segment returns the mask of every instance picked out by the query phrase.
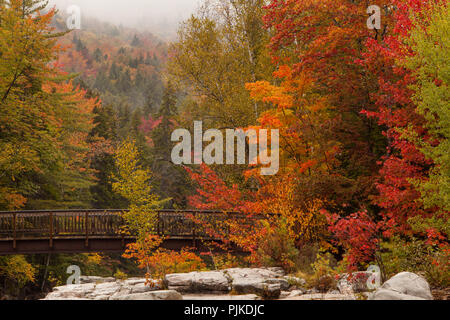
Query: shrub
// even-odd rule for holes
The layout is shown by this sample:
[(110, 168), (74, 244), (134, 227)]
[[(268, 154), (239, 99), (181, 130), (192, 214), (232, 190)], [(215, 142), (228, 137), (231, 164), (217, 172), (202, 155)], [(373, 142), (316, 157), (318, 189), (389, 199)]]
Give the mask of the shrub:
[(207, 252), (209, 253), (202, 253), (201, 255), (205, 257), (210, 257), (211, 259), (212, 264), (212, 268), (216, 270), (221, 270), (230, 268), (247, 267), (249, 266), (249, 264), (246, 260), (245, 257), (235, 256), (230, 253), (225, 253), (219, 254), (213, 253)]
[(313, 267), (312, 267), (317, 258), (318, 253), (319, 255), (320, 249), (320, 245), (317, 243), (310, 243), (306, 244), (302, 244), (300, 248), (298, 248), (299, 252), (299, 254), (296, 260), (296, 270), (301, 270), (302, 273), (313, 274), (314, 272)]
[(376, 252), (378, 248), (377, 225), (371, 218), (365, 210), (360, 212), (354, 213), (347, 217), (342, 217), (336, 214), (328, 214), (329, 230), (335, 237), (335, 244), (345, 248), (349, 271), (356, 271), (360, 265), (373, 261)]
[(317, 254), (316, 261), (312, 264), (312, 268), (314, 272), (312, 276), (307, 279), (309, 286), (315, 288), (321, 292), (327, 292), (332, 289), (335, 289), (337, 283), (336, 279), (338, 274), (335, 270), (336, 262), (330, 253), (321, 254)]
[(265, 226), (264, 228), (265, 232), (262, 233), (259, 239), (258, 248), (254, 254), (254, 261), (264, 266), (273, 267), (282, 267), (287, 272), (291, 272), (295, 270), (295, 262), (300, 252), (295, 247), (294, 239), (290, 235), (289, 228), (285, 218), (279, 218), (276, 224), (270, 226), (269, 222), (264, 222)]
[(173, 251), (162, 249), (158, 249), (152, 256), (148, 257), (147, 261), (148, 265), (148, 274), (154, 278), (161, 279), (167, 274), (172, 273), (185, 273), (194, 271), (198, 271), (206, 268), (206, 266), (201, 258), (194, 253), (184, 249), (180, 252)]
[(385, 273), (388, 278), (402, 271), (407, 271), (421, 274), (426, 277), (431, 286), (444, 288), (450, 286), (450, 248), (430, 245), (425, 240), (413, 237), (403, 238), (397, 236), (392, 238), (389, 242), (382, 242), (381, 259)]
[(118, 279), (119, 280), (126, 280), (128, 277), (128, 275), (120, 270), (117, 270), (115, 274), (114, 273), (114, 278)]
[(179, 252), (163, 249), (159, 247), (164, 239), (154, 235), (147, 235), (146, 238), (138, 242), (129, 244), (123, 257), (130, 259), (136, 259), (138, 264), (139, 268), (146, 270), (146, 278), (161, 279), (168, 273), (182, 273), (200, 270), (205, 268), (206, 266), (202, 259), (194, 253), (185, 248)]

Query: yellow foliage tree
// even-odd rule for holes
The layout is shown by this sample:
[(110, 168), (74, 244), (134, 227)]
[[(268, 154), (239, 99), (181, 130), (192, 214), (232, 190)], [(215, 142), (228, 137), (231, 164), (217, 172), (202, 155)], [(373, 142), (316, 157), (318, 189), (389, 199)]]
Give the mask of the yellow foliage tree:
[(36, 270), (31, 264), (27, 262), (24, 256), (16, 255), (18, 256), (6, 257), (0, 257), (0, 276), (17, 282), (20, 288), (29, 282), (34, 282), (35, 278)]
[(162, 205), (163, 201), (160, 201), (159, 196), (152, 192), (151, 182), (152, 174), (150, 170), (144, 167), (139, 163), (140, 155), (139, 151), (134, 140), (128, 138), (117, 149), (115, 158), (116, 160), (117, 172), (114, 176), (113, 191), (121, 195), (129, 201), (129, 211), (123, 214), (127, 227), (127, 231), (137, 235), (138, 241), (143, 241), (147, 235), (155, 230), (156, 220), (156, 210)]

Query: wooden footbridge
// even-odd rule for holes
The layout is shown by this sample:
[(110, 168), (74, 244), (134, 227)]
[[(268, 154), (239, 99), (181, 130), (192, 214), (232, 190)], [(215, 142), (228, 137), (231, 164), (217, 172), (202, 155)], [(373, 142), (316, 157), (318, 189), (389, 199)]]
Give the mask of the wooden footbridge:
[[(127, 244), (135, 240), (133, 236), (126, 236), (121, 232), (124, 222), (121, 214), (127, 210), (43, 210), (41, 211), (28, 211), (0, 212), (0, 255), (19, 254), (66, 253), (111, 252), (123, 252)], [(194, 247), (201, 250), (206, 241), (219, 241), (208, 236), (195, 221), (199, 219), (219, 228), (224, 225), (223, 221), (229, 219), (247, 219), (240, 213), (227, 213), (212, 211), (185, 210), (181, 211), (169, 210), (158, 210), (155, 234), (166, 237), (161, 247), (169, 249), (178, 250), (185, 247)]]

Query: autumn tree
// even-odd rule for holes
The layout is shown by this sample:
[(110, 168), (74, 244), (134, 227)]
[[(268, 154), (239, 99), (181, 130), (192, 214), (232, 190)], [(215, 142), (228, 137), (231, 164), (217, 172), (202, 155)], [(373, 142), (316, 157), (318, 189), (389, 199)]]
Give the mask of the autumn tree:
[[(55, 156), (53, 167), (44, 175), (39, 176), (37, 181), (40, 185), (40, 190), (34, 195), (30, 196), (29, 205), (38, 208), (73, 208), (90, 207), (92, 198), (90, 190), (94, 183), (94, 172), (91, 166), (92, 153), (95, 152), (95, 143), (89, 139), (89, 135), (94, 125), (93, 120), (93, 110), (100, 105), (100, 101), (95, 97), (88, 97), (86, 90), (76, 87), (70, 82), (50, 82), (42, 86), (45, 92), (49, 94), (49, 102), (52, 107), (47, 110), (58, 122), (52, 134), (52, 141), (58, 152)], [(44, 159), (49, 155), (43, 154)]]
[(186, 272), (198, 270), (204, 268), (205, 266), (201, 258), (194, 253), (185, 248), (180, 252), (171, 251), (159, 248), (164, 239), (156, 234), (157, 219), (156, 210), (164, 206), (168, 199), (161, 200), (154, 192), (150, 182), (153, 177), (152, 172), (141, 164), (138, 148), (133, 140), (127, 139), (121, 144), (117, 150), (115, 158), (118, 171), (114, 178), (113, 190), (124, 197), (129, 201), (129, 211), (122, 214), (127, 225), (124, 232), (135, 234), (137, 238), (136, 242), (128, 245), (124, 257), (136, 260), (139, 267), (146, 270), (147, 279), (162, 279), (166, 273), (175, 272)]
[(14, 1), (0, 3), (0, 76), (0, 146), (0, 165), (2, 169), (0, 180), (1, 206), (8, 209), (23, 207), (27, 199), (29, 208), (56, 207), (62, 208), (87, 206), (90, 200), (89, 189), (92, 182), (92, 173), (89, 167), (88, 154), (92, 148), (86, 137), (93, 126), (91, 112), (99, 102), (95, 99), (86, 96), (86, 91), (82, 90), (69, 81), (70, 77), (59, 70), (59, 65), (55, 63), (62, 49), (56, 42), (64, 34), (55, 32), (51, 24), (55, 11), (42, 12), (46, 5), (46, 1)]
[(138, 148), (133, 140), (129, 138), (120, 144), (115, 154), (117, 172), (113, 177), (114, 181), (112, 186), (114, 191), (129, 201), (129, 211), (123, 214), (127, 227), (127, 231), (137, 235), (138, 242), (142, 242), (148, 235), (155, 231), (156, 225), (156, 210), (161, 206), (162, 202), (154, 193), (151, 186), (152, 172), (147, 168), (142, 165)]
[[(267, 26), (275, 31), (270, 43), (272, 60), (279, 65), (276, 77), (282, 74), (285, 79), (280, 88), (270, 87), (265, 99), (278, 105), (278, 109), (286, 107), (286, 101), (290, 104), (294, 116), (299, 119), (287, 129), (301, 136), (303, 145), (293, 150), (303, 150), (304, 155), (315, 155), (312, 161), (320, 159), (325, 169), (319, 180), (311, 180), (299, 186), (310, 195), (309, 190), (314, 190), (317, 195), (324, 196), (338, 204), (339, 210), (343, 210), (347, 213), (371, 205), (367, 198), (375, 192), (373, 180), (378, 168), (377, 161), (384, 152), (386, 141), (381, 133), (381, 129), (373, 119), (368, 119), (360, 113), (364, 109), (374, 110), (376, 104), (371, 93), (377, 89), (378, 83), (376, 76), (371, 70), (357, 63), (366, 50), (365, 43), (367, 39), (383, 39), (391, 31), (392, 17), (389, 0), (378, 3), (383, 12), (381, 29), (370, 30), (366, 24), (368, 16), (367, 9), (370, 4), (366, 1), (281, 1), (273, 0), (267, 7), (267, 13), (264, 17)], [(317, 171), (318, 167), (314, 166), (305, 173)], [(254, 94), (258, 88), (252, 87)], [(297, 84), (304, 82), (307, 86)]]
[[(51, 138), (49, 130), (50, 122), (48, 118), (42, 118), (41, 114), (47, 114), (48, 96), (43, 92), (42, 83), (56, 71), (48, 64), (55, 58), (56, 40), (51, 34), (49, 24), (55, 12), (51, 11), (44, 15), (35, 16), (39, 11), (35, 3), (17, 1), (0, 2), (0, 96), (0, 165), (2, 169), (0, 188), (2, 207), (12, 209), (20, 207), (24, 205), (26, 198), (33, 188), (32, 176), (40, 171), (47, 165), (51, 165), (53, 159), (46, 163), (39, 156), (45, 149), (47, 154), (57, 152), (49, 142)], [(22, 42), (21, 39), (30, 39)]]
[[(0, 1), (0, 208), (4, 210), (28, 209), (77, 208), (90, 207), (91, 199), (90, 189), (95, 179), (91, 164), (92, 155), (96, 150), (99, 137), (88, 137), (94, 126), (93, 119), (93, 109), (100, 107), (100, 101), (75, 83), (72, 76), (61, 71), (61, 66), (56, 62), (62, 51), (61, 46), (57, 43), (65, 33), (58, 33), (53, 27), (52, 21), (55, 16), (55, 9), (46, 10), (47, 1), (25, 0)], [(44, 276), (37, 271), (36, 262), (32, 257), (13, 256), (0, 258), (0, 278), (5, 279), (12, 279), (20, 286), (31, 283)]]
[[(445, 38), (433, 37), (440, 34), (436, 26), (446, 7), (445, 2), (431, 0), (427, 1), (393, 1), (396, 9), (394, 15), (396, 23), (391, 33), (381, 39), (368, 39), (366, 43), (368, 49), (358, 63), (367, 67), (377, 78), (378, 86), (372, 94), (376, 109), (362, 111), (367, 117), (376, 119), (383, 128), (388, 144), (386, 151), (380, 161), (382, 165), (376, 185), (378, 193), (372, 197), (373, 201), (380, 209), (378, 228), (383, 232), (384, 239), (383, 262), (390, 273), (395, 273), (404, 268), (425, 270), (429, 280), (441, 284), (449, 280), (448, 249), (448, 214), (445, 210), (445, 201), (430, 205), (432, 197), (439, 197), (441, 190), (445, 190), (445, 182), (434, 187), (430, 194), (423, 189), (441, 168), (439, 155), (436, 159), (431, 155), (434, 150), (438, 152), (440, 144), (445, 142), (445, 135), (435, 134), (435, 127), (439, 111), (439, 99), (445, 95), (434, 96), (437, 109), (423, 110), (424, 104), (430, 91), (423, 91), (427, 84), (434, 82), (438, 91), (444, 80), (436, 68), (440, 50), (445, 44)], [(428, 57), (426, 39), (434, 39), (433, 44), (434, 49), (433, 58)], [(433, 73), (423, 72), (434, 69)], [(428, 36), (420, 39), (420, 34)], [(393, 260), (392, 257), (402, 257)]]
[(186, 104), (186, 110), (198, 119), (203, 119), (207, 126), (236, 128), (253, 124), (264, 109), (264, 105), (251, 100), (248, 93), (244, 87), (245, 83), (262, 79), (270, 74), (271, 66), (268, 58), (266, 46), (269, 34), (263, 27), (262, 19), (264, 0), (218, 0), (205, 3), (197, 13), (183, 23), (178, 33), (178, 39), (170, 49), (169, 73), (176, 82), (189, 93), (191, 97), (195, 97), (191, 104)]
[(426, 179), (433, 162), (420, 151), (420, 147), (407, 137), (405, 132), (409, 131), (412, 135), (430, 141), (426, 128), (426, 119), (416, 111), (416, 105), (413, 100), (416, 81), (412, 71), (404, 67), (404, 58), (413, 57), (417, 55), (406, 42), (412, 27), (410, 13), (424, 19), (419, 28), (425, 28), (428, 20), (424, 11), (430, 2), (408, 1), (395, 1), (398, 8), (395, 14), (397, 23), (392, 34), (382, 41), (370, 38), (367, 43), (369, 49), (365, 54), (361, 62), (370, 68), (378, 66), (381, 61), (385, 67), (372, 70), (378, 77), (379, 89), (372, 94), (376, 102), (377, 109), (373, 111), (363, 111), (368, 116), (377, 119), (379, 124), (386, 127), (384, 134), (389, 142), (387, 152), (382, 158), (383, 165), (380, 172), (380, 179), (377, 187), (379, 194), (373, 199), (381, 208), (387, 234), (396, 232), (409, 233), (411, 229), (407, 222), (409, 218), (416, 216), (425, 217), (433, 211), (425, 209), (419, 201), (420, 194), (412, 181)]

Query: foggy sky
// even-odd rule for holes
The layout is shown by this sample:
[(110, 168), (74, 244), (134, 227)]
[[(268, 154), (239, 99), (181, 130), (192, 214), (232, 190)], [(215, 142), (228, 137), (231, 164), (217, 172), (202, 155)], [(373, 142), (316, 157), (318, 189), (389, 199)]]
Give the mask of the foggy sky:
[(50, 5), (56, 5), (61, 12), (65, 11), (70, 5), (78, 5), (81, 9), (81, 14), (90, 17), (94, 17), (100, 20), (131, 27), (147, 29), (152, 32), (151, 28), (170, 28), (170, 31), (176, 31), (179, 22), (189, 17), (195, 10), (198, 6), (199, 0), (50, 0)]

